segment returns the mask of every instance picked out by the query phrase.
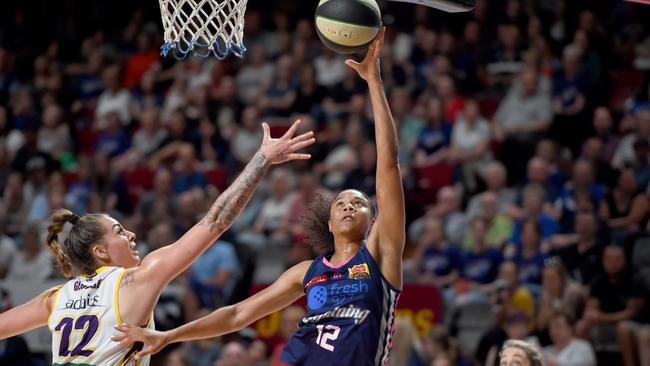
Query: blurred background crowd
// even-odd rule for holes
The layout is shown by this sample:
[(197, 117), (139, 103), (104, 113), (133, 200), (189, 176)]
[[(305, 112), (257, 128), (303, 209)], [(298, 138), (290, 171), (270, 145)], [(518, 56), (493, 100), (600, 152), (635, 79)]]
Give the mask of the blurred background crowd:
[[(435, 287), (445, 302), (437, 324), (423, 332), (406, 317), (397, 322), (391, 366), (495, 365), (496, 352), (506, 338), (529, 339), (543, 348), (547, 365), (650, 365), (650, 153), (650, 7), (612, 0), (477, 0), (474, 12), (453, 16), (421, 6), (390, 3), (383, 11), (388, 31), (381, 62), (383, 80), (400, 136), (400, 159), (407, 199), (408, 243), (404, 258), (405, 280)], [(262, 139), (261, 121), (269, 122), (276, 137), (297, 117), (318, 133), (311, 160), (274, 168), (232, 229), (165, 291), (156, 310), (157, 329), (168, 329), (249, 295), (252, 285), (272, 282), (287, 266), (313, 257), (302, 220), (313, 198), (350, 187), (374, 195), (376, 161), (372, 115), (365, 85), (343, 62), (345, 58), (326, 49), (314, 34), (314, 1), (249, 1), (245, 26), (246, 56), (221, 61), (191, 57), (182, 62), (158, 57), (162, 33), (156, 1), (33, 1), (28, 5), (4, 1), (0, 6), (0, 275), (6, 287), (16, 281), (62, 281), (43, 242), (49, 214), (63, 206), (79, 214), (101, 211), (110, 213), (135, 234), (142, 255), (173, 242), (202, 216), (255, 152)], [(219, 339), (183, 344), (153, 358), (153, 365), (246, 366), (279, 365), (279, 345), (264, 343), (253, 328)], [(19, 337), (0, 342), (0, 365), (40, 364), (50, 356), (34, 352), (30, 362), (27, 344)], [(289, 338), (305, 309), (293, 306), (281, 314), (279, 336)], [(16, 304), (7, 288), (0, 290), (0, 312)]]

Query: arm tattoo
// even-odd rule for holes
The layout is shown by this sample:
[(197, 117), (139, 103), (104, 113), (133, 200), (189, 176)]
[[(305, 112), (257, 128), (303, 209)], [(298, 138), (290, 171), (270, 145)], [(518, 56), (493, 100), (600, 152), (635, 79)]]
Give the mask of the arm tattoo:
[(122, 288), (127, 286), (135, 282), (135, 274), (133, 271), (124, 275), (124, 276), (120, 285), (120, 288)]
[(271, 164), (268, 160), (262, 153), (257, 152), (233, 184), (220, 195), (199, 224), (210, 226), (210, 231), (215, 231), (220, 234), (227, 230), (248, 202)]

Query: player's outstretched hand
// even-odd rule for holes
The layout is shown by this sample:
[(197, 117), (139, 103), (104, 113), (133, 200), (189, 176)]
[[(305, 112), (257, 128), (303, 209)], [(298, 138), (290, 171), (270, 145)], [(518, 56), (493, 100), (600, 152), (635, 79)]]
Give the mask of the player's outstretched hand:
[(113, 341), (118, 342), (123, 346), (127, 346), (135, 342), (142, 342), (144, 345), (143, 349), (138, 352), (135, 356), (137, 360), (147, 355), (159, 352), (161, 350), (169, 343), (167, 339), (167, 333), (149, 329), (128, 325), (121, 325), (113, 327), (122, 333), (110, 337)]
[(266, 123), (262, 123), (263, 133), (263, 139), (260, 150), (272, 164), (279, 164), (293, 160), (305, 160), (310, 158), (311, 154), (299, 153), (295, 152), (315, 143), (314, 132), (310, 131), (294, 137), (300, 125), (301, 120), (297, 119), (282, 137), (278, 138), (271, 138), (269, 125)]
[(366, 55), (363, 61), (359, 63), (351, 59), (345, 61), (346, 65), (354, 69), (358, 73), (360, 77), (367, 81), (374, 80), (378, 80), (380, 77), (380, 70), (379, 61), (380, 63), (381, 50), (384, 40), (386, 27), (382, 27), (374, 40), (369, 47)]

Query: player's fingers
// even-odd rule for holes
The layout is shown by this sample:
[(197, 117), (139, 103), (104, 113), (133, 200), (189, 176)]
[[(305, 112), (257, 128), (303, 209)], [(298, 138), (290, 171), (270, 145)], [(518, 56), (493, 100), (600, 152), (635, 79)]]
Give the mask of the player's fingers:
[(263, 141), (268, 141), (266, 140), (270, 139), (270, 130), (269, 125), (265, 122), (262, 123), (263, 135)]
[(293, 153), (287, 155), (288, 160), (307, 160), (311, 158), (311, 154), (303, 154), (297, 153)]
[(293, 144), (290, 148), (291, 151), (296, 151), (302, 149), (315, 143), (315, 138), (313, 138)]
[(301, 123), (301, 119), (297, 119), (285, 133), (282, 138), (290, 138), (294, 135)]
[(355, 70), (357, 70), (359, 63), (351, 59), (347, 59), (345, 62), (345, 64)]
[(290, 141), (292, 144), (309, 139), (314, 137), (314, 133), (313, 131), (309, 131), (307, 132), (302, 134), (291, 139)]
[(112, 340), (115, 342), (120, 342), (126, 339), (128, 339), (128, 335), (124, 333), (119, 333), (121, 334), (116, 334), (111, 337), (111, 341)]

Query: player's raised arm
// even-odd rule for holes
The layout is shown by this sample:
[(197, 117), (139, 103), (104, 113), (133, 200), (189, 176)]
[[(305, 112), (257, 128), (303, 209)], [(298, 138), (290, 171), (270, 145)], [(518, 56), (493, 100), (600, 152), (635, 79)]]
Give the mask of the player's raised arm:
[(42, 326), (46, 325), (50, 314), (53, 301), (52, 300), (53, 296), (56, 292), (57, 288), (53, 288), (43, 292), (28, 302), (10, 309), (0, 314), (0, 340), (24, 333)]
[(346, 64), (354, 69), (368, 84), (374, 115), (377, 156), (376, 184), (378, 215), (368, 238), (369, 248), (379, 261), (383, 274), (395, 288), (401, 288), (402, 282), (402, 273), (401, 262), (405, 239), (405, 219), (404, 196), (398, 160), (398, 139), (397, 130), (387, 101), (380, 74), (379, 61), (386, 28), (382, 28), (375, 40), (370, 46), (364, 60), (360, 63), (347, 59)]
[(184, 270), (225, 231), (229, 228), (248, 202), (268, 169), (272, 165), (300, 159), (309, 159), (310, 155), (296, 152), (316, 142), (312, 131), (293, 137), (301, 124), (298, 119), (282, 137), (274, 139), (270, 135), (269, 126), (263, 122), (264, 137), (260, 148), (236, 180), (216, 200), (205, 216), (176, 242), (153, 252), (143, 259), (141, 266), (136, 269), (137, 273), (148, 286), (156, 286), (161, 288)]
[(114, 327), (122, 333), (111, 338), (125, 345), (135, 342), (143, 342), (146, 346), (135, 356), (138, 358), (158, 352), (166, 346), (171, 343), (210, 338), (234, 332), (265, 316), (281, 309), (291, 304), (303, 295), (302, 281), (312, 261), (305, 261), (289, 269), (283, 274), (269, 287), (247, 299), (239, 303), (221, 308), (201, 318), (197, 319), (178, 328), (163, 332), (127, 325)]

